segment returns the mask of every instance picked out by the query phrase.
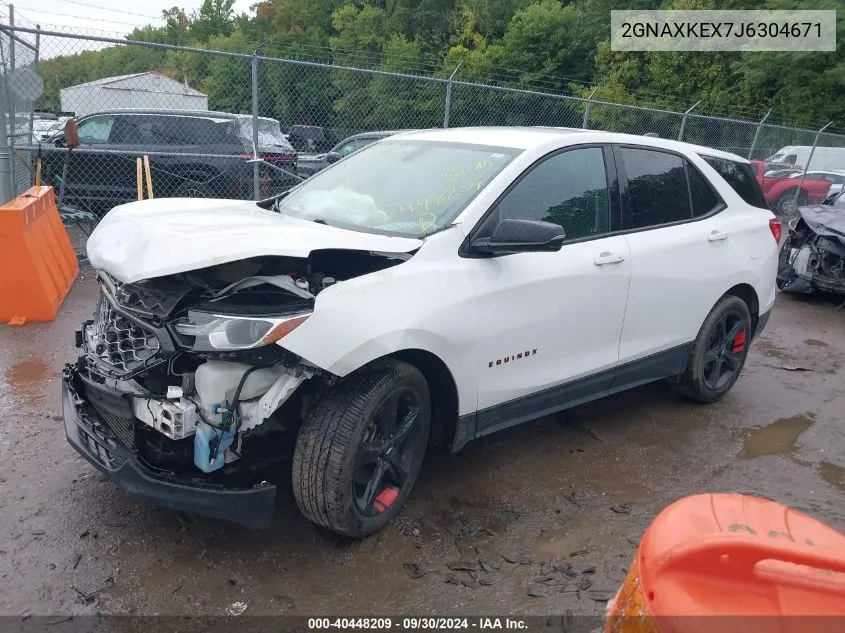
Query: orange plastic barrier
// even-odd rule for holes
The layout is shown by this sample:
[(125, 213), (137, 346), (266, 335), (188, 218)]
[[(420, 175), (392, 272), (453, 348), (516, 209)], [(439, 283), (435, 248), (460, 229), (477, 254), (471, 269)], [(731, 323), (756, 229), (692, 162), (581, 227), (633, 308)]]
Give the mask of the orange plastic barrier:
[(845, 632), (845, 536), (822, 523), (772, 501), (743, 495), (703, 494), (682, 499), (662, 511), (646, 531), (618, 594), (608, 605), (605, 633), (765, 633)]
[(43, 186), (31, 188), (0, 208), (0, 321), (19, 326), (27, 321), (52, 321), (79, 273), (78, 261), (57, 209), (53, 188)]

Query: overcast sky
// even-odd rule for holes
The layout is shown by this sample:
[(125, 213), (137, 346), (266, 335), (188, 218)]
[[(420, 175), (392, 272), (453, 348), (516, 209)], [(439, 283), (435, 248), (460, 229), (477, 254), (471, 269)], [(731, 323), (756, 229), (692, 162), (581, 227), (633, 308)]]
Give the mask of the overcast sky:
[[(124, 33), (128, 33), (136, 26), (143, 26), (147, 24), (162, 25), (161, 12), (176, 5), (185, 9), (189, 13), (201, 5), (203, 0), (10, 0), (15, 7), (16, 15), (32, 22), (41, 23), (44, 28), (48, 25), (66, 26)], [(235, 0), (235, 12), (250, 12), (249, 8), (256, 0)]]
[[(161, 12), (176, 5), (184, 8), (189, 14), (202, 4), (202, 0), (0, 0), (0, 22), (8, 22), (9, 4), (14, 5), (16, 25), (31, 27), (39, 23), (44, 30), (68, 31), (93, 35), (92, 31), (101, 31), (109, 37), (119, 38), (131, 32), (135, 27), (150, 24), (157, 26), (164, 25)], [(63, 54), (72, 54), (85, 49), (97, 49), (104, 45), (96, 42), (50, 38), (42, 38), (41, 59)], [(250, 8), (257, 0), (235, 0), (235, 13), (245, 12), (252, 15)]]

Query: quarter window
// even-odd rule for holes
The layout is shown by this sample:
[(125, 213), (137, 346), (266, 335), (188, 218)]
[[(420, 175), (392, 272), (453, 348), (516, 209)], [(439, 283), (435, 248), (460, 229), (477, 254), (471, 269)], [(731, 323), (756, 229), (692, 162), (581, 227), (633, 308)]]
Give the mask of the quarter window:
[(602, 148), (593, 147), (572, 150), (550, 157), (530, 171), (498, 204), (498, 219), (523, 219), (540, 220), (560, 225), (565, 229), (567, 239), (577, 239), (607, 233), (610, 229), (609, 196)]
[(750, 164), (737, 162), (732, 160), (707, 156), (701, 156), (734, 190), (747, 204), (763, 209), (769, 208), (762, 191)]
[(687, 184), (687, 179), (683, 160), (677, 155), (653, 150), (630, 148), (621, 148), (621, 154), (628, 182), (628, 195), (630, 202), (630, 228), (640, 228), (676, 222), (689, 219), (693, 216)]

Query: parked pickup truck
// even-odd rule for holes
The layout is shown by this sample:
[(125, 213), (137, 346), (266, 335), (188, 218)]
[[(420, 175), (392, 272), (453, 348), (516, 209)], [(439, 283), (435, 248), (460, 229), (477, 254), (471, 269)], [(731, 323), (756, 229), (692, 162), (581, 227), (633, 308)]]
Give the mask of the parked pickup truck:
[(822, 202), (826, 197), (833, 183), (829, 180), (805, 178), (802, 183), (800, 178), (780, 177), (775, 177), (764, 175), (767, 169), (765, 161), (753, 160), (751, 162), (758, 182), (762, 188), (764, 196), (771, 210), (778, 216), (793, 214), (796, 209), (795, 193), (801, 186), (796, 205), (816, 204)]

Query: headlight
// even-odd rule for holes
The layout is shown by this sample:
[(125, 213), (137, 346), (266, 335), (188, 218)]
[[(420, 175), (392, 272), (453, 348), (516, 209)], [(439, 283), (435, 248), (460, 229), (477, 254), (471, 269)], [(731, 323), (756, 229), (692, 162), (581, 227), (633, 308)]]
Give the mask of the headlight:
[(249, 349), (270, 344), (282, 338), (304, 322), (312, 312), (301, 312), (281, 317), (255, 317), (224, 315), (189, 310), (187, 318), (176, 323), (174, 327), (179, 334), (195, 338), (191, 347), (196, 351), (223, 351)]

